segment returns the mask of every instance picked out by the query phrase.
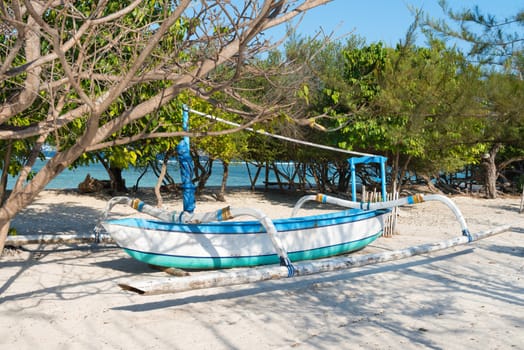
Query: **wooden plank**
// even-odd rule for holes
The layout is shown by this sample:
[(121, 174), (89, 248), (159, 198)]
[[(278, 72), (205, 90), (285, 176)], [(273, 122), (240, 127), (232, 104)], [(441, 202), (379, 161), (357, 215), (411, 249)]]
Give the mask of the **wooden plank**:
[[(174, 293), (191, 290), (219, 287), (251, 283), (288, 277), (288, 271), (286, 267), (273, 265), (264, 267), (241, 269), (222, 270), (182, 277), (171, 277), (148, 280), (124, 280), (117, 284), (123, 289), (145, 295), (168, 293)], [(498, 234), (510, 230), (511, 225), (504, 225), (469, 236), (462, 236), (439, 242), (420, 245), (394, 251), (356, 256), (345, 256), (326, 259), (293, 263), (296, 270), (295, 276), (309, 275), (352, 268), (366, 265), (392, 261), (462, 245)]]
[[(42, 234), (40, 235), (24, 235), (8, 236), (5, 243), (6, 246), (20, 246), (28, 244), (69, 244), (86, 243), (95, 242), (95, 234)], [(100, 242), (113, 242), (110, 236), (106, 234), (100, 234)]]

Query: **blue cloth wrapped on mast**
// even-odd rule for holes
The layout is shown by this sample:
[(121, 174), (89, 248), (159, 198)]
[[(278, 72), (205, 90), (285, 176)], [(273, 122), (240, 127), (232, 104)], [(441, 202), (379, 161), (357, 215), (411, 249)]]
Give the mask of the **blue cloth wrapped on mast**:
[[(183, 207), (185, 212), (193, 213), (195, 206), (195, 187), (192, 181), (194, 170), (194, 166), (190, 151), (190, 146), (189, 137), (185, 136), (181, 142), (177, 146), (178, 159), (182, 183), (183, 195)], [(188, 107), (184, 104), (183, 109), (182, 118), (183, 130), (188, 132), (189, 126), (189, 116)]]

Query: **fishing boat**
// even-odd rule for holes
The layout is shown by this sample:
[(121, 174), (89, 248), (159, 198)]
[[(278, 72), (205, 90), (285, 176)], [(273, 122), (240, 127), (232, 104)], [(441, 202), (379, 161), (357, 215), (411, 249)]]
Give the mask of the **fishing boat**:
[[(177, 214), (164, 213), (175, 220), (153, 220), (141, 218), (127, 218), (102, 221), (102, 225), (115, 241), (133, 258), (154, 265), (187, 269), (212, 269), (264, 265), (322, 258), (347, 253), (361, 249), (378, 238), (382, 234), (385, 216), (389, 213), (388, 209), (366, 211), (358, 209), (350, 209), (319, 215), (293, 216), (282, 219), (271, 220), (261, 212), (250, 208), (226, 208), (202, 215), (195, 214), (179, 220)], [(127, 203), (136, 208), (141, 205), (141, 211), (150, 212), (153, 208), (127, 197), (116, 197), (110, 205), (117, 203)], [(238, 216), (251, 216), (258, 220), (232, 221), (223, 221)]]
[[(251, 208), (233, 208), (229, 207), (206, 213), (170, 212), (145, 204), (140, 200), (127, 197), (116, 197), (110, 200), (106, 208), (106, 214), (117, 204), (126, 204), (140, 212), (148, 214), (156, 219), (139, 218), (135, 217), (102, 220), (101, 224), (119, 246), (132, 257), (140, 261), (153, 265), (186, 269), (214, 269), (265, 265), (279, 263), (293, 270), (292, 262), (316, 259), (354, 252), (363, 248), (380, 237), (383, 231), (385, 219), (394, 206), (414, 204), (430, 200), (438, 200), (449, 206), (459, 220), (464, 236), (469, 234), (466, 224), (460, 212), (450, 200), (441, 195), (416, 195), (394, 201), (371, 203), (355, 202), (321, 194), (304, 196), (296, 204), (289, 218), (271, 220), (261, 211)], [(319, 215), (296, 216), (303, 204), (309, 201), (314, 201), (342, 206), (347, 209)], [(243, 216), (250, 216), (257, 220), (226, 221)]]
[[(191, 181), (193, 166), (189, 151), (189, 138), (185, 137), (177, 147), (183, 190), (183, 210), (179, 212), (160, 209), (147, 204), (138, 199), (126, 197), (115, 197), (109, 201), (100, 224), (124, 251), (137, 260), (153, 265), (186, 269), (216, 269), (276, 264), (288, 267), (289, 277), (295, 273), (293, 262), (324, 258), (360, 250), (374, 241), (383, 233), (385, 219), (395, 206), (418, 203), (429, 200), (438, 200), (447, 205), (455, 214), (461, 225), (463, 235), (470, 235), (459, 209), (446, 197), (438, 195), (416, 195), (396, 200), (371, 203), (356, 202), (355, 179), (355, 163), (380, 163), (382, 198), (386, 198), (385, 173), (386, 157), (365, 154), (348, 159), (351, 172), (353, 199), (348, 200), (323, 194), (307, 195), (299, 199), (288, 218), (273, 220), (256, 208), (237, 208), (227, 207), (211, 212), (195, 213), (194, 186)], [(308, 200), (340, 206), (341, 210), (319, 215), (297, 215)], [(116, 204), (128, 205), (142, 213), (148, 214), (153, 219), (137, 217), (110, 219), (108, 214)], [(183, 128), (188, 131), (188, 109), (183, 109)], [(229, 221), (248, 216), (250, 220)]]

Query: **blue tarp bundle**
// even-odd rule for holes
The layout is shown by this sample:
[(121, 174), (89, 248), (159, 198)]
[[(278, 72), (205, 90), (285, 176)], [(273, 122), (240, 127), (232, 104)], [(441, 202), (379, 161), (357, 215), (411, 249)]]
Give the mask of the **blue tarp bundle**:
[[(190, 152), (190, 148), (189, 137), (186, 136), (177, 146), (178, 159), (182, 183), (183, 195), (183, 208), (185, 212), (193, 213), (195, 206), (195, 187), (192, 182), (194, 166)], [(188, 131), (189, 127), (189, 112), (188, 108), (185, 104), (183, 107), (182, 122), (184, 131)]]

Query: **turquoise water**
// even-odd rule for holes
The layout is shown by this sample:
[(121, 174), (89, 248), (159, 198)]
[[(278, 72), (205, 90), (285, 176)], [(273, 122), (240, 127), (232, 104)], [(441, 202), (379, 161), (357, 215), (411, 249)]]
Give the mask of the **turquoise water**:
[[(101, 180), (109, 180), (109, 176), (103, 166), (99, 163), (70, 170), (68, 168), (61, 173), (46, 186), (46, 189), (66, 189), (77, 188), (79, 183), (83, 181), (88, 174), (92, 177)], [(229, 170), (229, 174), (227, 182), (227, 186), (251, 186), (246, 164), (242, 162), (235, 163), (230, 163)], [(212, 175), (205, 186), (220, 186), (222, 181), (223, 167), (221, 162), (214, 162), (212, 170)], [(123, 177), (126, 179), (126, 187), (131, 188), (135, 185), (143, 170), (131, 168), (123, 171)], [(155, 187), (157, 178), (152, 170), (149, 170), (140, 180), (138, 187)], [(181, 182), (180, 175), (177, 162), (168, 163), (168, 172), (177, 184)], [(256, 186), (264, 186), (264, 170), (262, 170), (257, 181)], [(15, 181), (15, 178), (9, 178), (8, 189), (11, 189)], [(250, 164), (251, 173), (253, 177), (257, 169)], [(44, 161), (36, 164), (35, 169), (39, 169), (44, 165)], [(270, 172), (269, 181), (276, 181), (273, 173)]]

